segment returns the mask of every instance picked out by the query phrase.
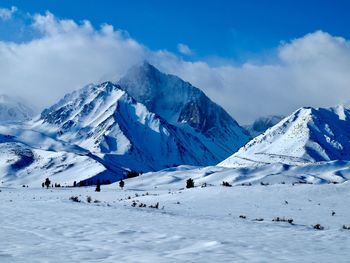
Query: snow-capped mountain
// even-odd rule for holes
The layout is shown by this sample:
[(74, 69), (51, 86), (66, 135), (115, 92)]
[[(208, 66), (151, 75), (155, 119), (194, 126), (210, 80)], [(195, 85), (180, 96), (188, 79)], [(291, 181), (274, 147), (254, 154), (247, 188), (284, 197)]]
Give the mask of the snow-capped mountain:
[(10, 96), (2, 94), (1, 96), (0, 94), (0, 123), (20, 122), (25, 121), (31, 119), (34, 115), (34, 111), (28, 106), (19, 100)]
[(136, 101), (124, 90), (109, 81), (98, 85), (91, 85), (67, 95), (56, 104), (42, 112), (40, 119), (35, 123), (34, 127), (56, 138), (65, 142), (78, 145), (103, 159), (108, 165), (140, 171), (153, 171), (180, 164), (205, 165), (216, 162), (216, 158), (202, 142), (196, 137), (182, 129), (170, 124), (160, 116), (151, 112), (142, 104)]
[(244, 128), (248, 131), (252, 138), (253, 138), (261, 134), (267, 130), (269, 128), (273, 126), (282, 120), (284, 117), (276, 115), (271, 115), (269, 116), (261, 117), (255, 120), (252, 124), (248, 125), (245, 125)]
[[(200, 166), (213, 165), (228, 156), (246, 142), (250, 136), (222, 108), (214, 103), (199, 90), (175, 76), (163, 74), (146, 62), (141, 66), (135, 67), (117, 84), (107, 82), (97, 85), (92, 84), (68, 94), (53, 106), (43, 111), (40, 116), (29, 122), (8, 126), (0, 126), (2, 159), (0, 157), (0, 168), (7, 181), (29, 174), (32, 179), (39, 181), (44, 177), (59, 174), (69, 174), (69, 171), (77, 171), (83, 167), (92, 167), (90, 171), (71, 177), (76, 181), (108, 177), (112, 182), (124, 176), (127, 169), (142, 172), (154, 171), (179, 165), (191, 165)], [(27, 114), (32, 112), (23, 106), (17, 106)], [(8, 106), (10, 99), (2, 97)], [(22, 120), (30, 119), (23, 114)], [(64, 176), (66, 182), (71, 182)], [(22, 116), (18, 112), (15, 116)]]
[(350, 110), (341, 106), (330, 108), (312, 108), (308, 107), (299, 109), (262, 134), (253, 139), (237, 152), (227, 159), (219, 164), (219, 166), (231, 167), (257, 165), (278, 162), (289, 164), (303, 164), (313, 162), (336, 160), (350, 160)]
[(184, 81), (176, 76), (163, 73), (145, 61), (142, 65), (131, 68), (127, 74), (119, 81), (119, 85), (138, 101), (142, 103), (152, 112), (157, 114), (170, 123), (191, 133), (197, 137), (210, 151), (216, 158), (217, 163), (226, 158), (236, 151), (248, 141), (250, 137), (246, 131), (221, 107), (212, 101), (199, 89)]

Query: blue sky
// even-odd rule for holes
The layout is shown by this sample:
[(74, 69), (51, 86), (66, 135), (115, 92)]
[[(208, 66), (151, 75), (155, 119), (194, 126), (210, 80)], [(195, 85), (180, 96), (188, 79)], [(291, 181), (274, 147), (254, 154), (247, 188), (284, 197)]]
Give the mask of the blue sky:
[[(247, 0), (243, 1), (225, 0), (206, 1), (194, 0), (180, 0), (174, 1), (150, 0), (146, 1), (138, 0), (119, 1), (67, 0), (38, 0), (34, 1), (22, 0), (1, 0), (1, 7), (17, 6), (22, 12), (37, 13), (43, 13), (48, 10), (60, 18), (69, 18), (78, 21), (86, 19), (92, 22), (96, 27), (104, 23), (112, 24), (115, 28), (126, 30), (135, 39), (151, 49), (166, 49), (176, 53), (178, 43), (183, 43), (187, 45), (194, 51), (191, 59), (201, 58), (220, 57), (237, 61), (243, 61), (252, 57), (262, 56), (278, 45), (282, 41), (287, 41), (321, 29), (333, 35), (339, 35), (349, 39), (350, 12), (350, 1), (342, 0), (310, 0), (306, 1), (296, 0)], [(2, 26), (0, 37), (16, 38)]]

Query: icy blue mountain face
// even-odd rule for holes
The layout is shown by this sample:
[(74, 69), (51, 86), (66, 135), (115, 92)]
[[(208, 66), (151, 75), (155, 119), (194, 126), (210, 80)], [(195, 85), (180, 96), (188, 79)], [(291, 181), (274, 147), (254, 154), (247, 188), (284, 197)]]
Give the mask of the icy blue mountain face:
[(253, 138), (261, 134), (271, 127), (278, 123), (280, 121), (285, 117), (282, 116), (274, 115), (270, 115), (272, 116), (261, 117), (257, 119), (250, 125), (245, 125), (244, 128), (248, 131), (252, 138)]
[(158, 115), (151, 112), (141, 103), (132, 98), (127, 92), (111, 82), (107, 82), (99, 85), (91, 85), (67, 95), (56, 104), (42, 112), (40, 119), (35, 125), (47, 133), (51, 133), (60, 140), (78, 145), (104, 160), (111, 165), (143, 172), (157, 170), (182, 164), (197, 165), (206, 165), (216, 163), (216, 158), (198, 138), (182, 129), (171, 124)]
[(146, 62), (140, 66), (136, 66), (129, 70), (126, 76), (121, 79), (118, 84), (138, 101), (142, 103), (151, 111), (159, 115), (170, 123), (191, 133), (199, 139), (210, 151), (216, 158), (217, 162), (226, 158), (236, 151), (248, 141), (250, 137), (244, 128), (240, 127), (236, 121), (221, 107), (209, 99), (202, 91), (188, 83), (173, 75), (165, 74)]

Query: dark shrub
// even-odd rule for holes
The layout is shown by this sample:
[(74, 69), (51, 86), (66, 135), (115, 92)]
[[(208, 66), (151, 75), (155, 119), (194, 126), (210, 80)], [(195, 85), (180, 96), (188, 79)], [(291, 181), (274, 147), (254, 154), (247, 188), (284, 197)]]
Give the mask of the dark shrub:
[(319, 230), (324, 230), (324, 227), (322, 225), (318, 224), (317, 224), (313, 226), (314, 229)]
[(222, 186), (228, 187), (232, 187), (232, 185), (225, 181), (223, 181), (222, 184)]
[(186, 188), (194, 188), (194, 182), (192, 178), (189, 178), (186, 182)]
[(278, 222), (288, 222), (289, 224), (293, 224), (293, 222), (294, 220), (290, 218), (291, 219), (288, 219), (284, 217), (277, 217), (275, 218), (271, 221)]
[(159, 207), (159, 203), (158, 202), (154, 205), (150, 205), (149, 208), (153, 208), (158, 209)]
[(79, 198), (77, 197), (79, 196), (71, 196), (69, 199), (74, 202), (80, 202)]

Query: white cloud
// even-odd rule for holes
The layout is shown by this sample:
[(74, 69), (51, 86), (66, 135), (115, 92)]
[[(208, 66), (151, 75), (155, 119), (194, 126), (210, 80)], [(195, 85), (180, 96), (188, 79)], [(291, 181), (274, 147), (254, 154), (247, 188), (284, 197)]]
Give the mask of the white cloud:
[(116, 80), (124, 74), (129, 67), (146, 59), (162, 70), (179, 76), (205, 91), (212, 99), (221, 105), (241, 123), (246, 123), (261, 115), (274, 114), (287, 114), (301, 106), (329, 106), (350, 100), (350, 93), (350, 44), (348, 40), (320, 31), (309, 34), (276, 47), (277, 58), (275, 63), (256, 64), (248, 62), (240, 66), (234, 65), (214, 66), (204, 61), (185, 61), (174, 54), (166, 51), (150, 50), (131, 38), (124, 32), (115, 29), (107, 24), (96, 30), (88, 21), (78, 23), (72, 20), (58, 19), (51, 13), (33, 16), (32, 28), (40, 33), (39, 37), (24, 43), (0, 42), (0, 92), (23, 96), (31, 99), (32, 103), (40, 106), (50, 105), (66, 93), (90, 83), (108, 80)]
[(0, 8), (0, 19), (4, 20), (7, 21), (5, 20), (10, 20), (15, 12), (17, 11), (17, 7), (13, 6), (10, 9), (6, 8)]
[(279, 114), (287, 115), (299, 107), (306, 106), (330, 106), (349, 101), (350, 97), (350, 42), (344, 38), (332, 36), (322, 30), (284, 44), (277, 48), (278, 60), (275, 64), (258, 64), (247, 63), (240, 66), (234, 66), (230, 65), (217, 67), (212, 67), (204, 62), (185, 62), (173, 56), (168, 56), (164, 54), (158, 55), (162, 57), (156, 60), (162, 69), (178, 75), (197, 86), (202, 88), (207, 94), (226, 109), (239, 121), (246, 123), (253, 120), (260, 115)]
[(33, 28), (41, 32), (41, 37), (25, 43), (0, 42), (0, 92), (8, 93), (29, 98), (33, 104), (42, 106), (53, 103), (66, 93), (90, 83), (120, 78), (127, 70), (131, 66), (142, 61), (145, 57), (145, 48), (134, 40), (126, 37), (123, 32), (114, 30), (110, 25), (103, 25), (99, 30), (95, 30), (88, 21), (78, 24), (71, 20), (60, 20), (54, 17), (50, 12), (45, 15), (34, 15), (33, 20)]
[(182, 54), (185, 55), (187, 55), (188, 56), (193, 54), (193, 51), (188, 47), (190, 46), (180, 43), (177, 46), (178, 51)]

